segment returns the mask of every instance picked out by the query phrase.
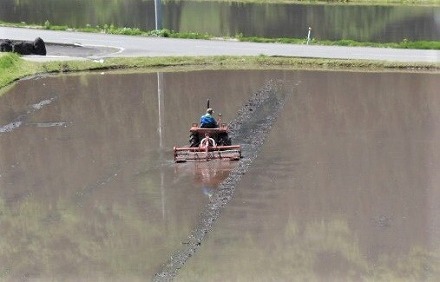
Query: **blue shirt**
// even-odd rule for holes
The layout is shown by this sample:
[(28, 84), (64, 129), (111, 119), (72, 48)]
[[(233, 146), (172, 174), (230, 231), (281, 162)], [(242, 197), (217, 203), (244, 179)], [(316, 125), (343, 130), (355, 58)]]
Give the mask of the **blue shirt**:
[(212, 128), (217, 127), (217, 123), (215, 119), (211, 114), (207, 113), (205, 115), (201, 116), (200, 123), (202, 128), (203, 127), (208, 128)]

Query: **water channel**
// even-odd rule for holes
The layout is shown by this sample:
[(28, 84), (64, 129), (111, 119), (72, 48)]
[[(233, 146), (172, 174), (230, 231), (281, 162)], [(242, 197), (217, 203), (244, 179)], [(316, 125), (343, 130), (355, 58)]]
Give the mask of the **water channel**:
[[(306, 38), (310, 26), (312, 29), (311, 37), (320, 40), (336, 40), (349, 39), (359, 41), (382, 42), (393, 42), (427, 40), (433, 41), (440, 40), (440, 6), (430, 6), (338, 5), (268, 4), (204, 1), (165, 1), (161, 3), (162, 27), (179, 32), (190, 32), (207, 33), (214, 36), (235, 36), (241, 34), (248, 37), (256, 36), (271, 38), (285, 37)], [(142, 30), (155, 30), (155, 12), (154, 1), (134, 0), (111, 1), (95, 0), (36, 0), (1, 0), (0, 5), (0, 21), (44, 25), (47, 21), (52, 25), (66, 25), (72, 27), (77, 27), (113, 25), (117, 27), (138, 28)]]
[(234, 196), (208, 234), (199, 250), (177, 274), (177, 281), (250, 281), (273, 281), (384, 280), (403, 279), (436, 281), (440, 278), (440, 209), (438, 203), (440, 199), (440, 121), (439, 73), (402, 73), (250, 70), (246, 71), (197, 71), (170, 73), (97, 73), (35, 78), (18, 82), (0, 97), (0, 247), (0, 277), (5, 280), (112, 281), (149, 281), (185, 242), (196, 225), (212, 194), (237, 163), (173, 164), (172, 146), (186, 144), (189, 124), (198, 119), (205, 107), (207, 96), (224, 121), (233, 120), (241, 106), (255, 93), (276, 79), (289, 86), (290, 96), (256, 159), (235, 189)]

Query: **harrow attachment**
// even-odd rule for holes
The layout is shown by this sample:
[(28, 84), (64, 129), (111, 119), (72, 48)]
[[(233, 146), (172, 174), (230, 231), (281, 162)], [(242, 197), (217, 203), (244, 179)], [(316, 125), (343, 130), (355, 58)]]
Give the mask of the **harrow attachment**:
[(217, 145), (214, 139), (207, 136), (200, 141), (200, 145), (196, 147), (174, 147), (174, 161), (180, 163), (178, 162), (195, 161), (207, 161), (217, 159), (223, 159), (235, 161), (241, 159), (241, 149), (240, 145), (223, 145), (217, 146)]

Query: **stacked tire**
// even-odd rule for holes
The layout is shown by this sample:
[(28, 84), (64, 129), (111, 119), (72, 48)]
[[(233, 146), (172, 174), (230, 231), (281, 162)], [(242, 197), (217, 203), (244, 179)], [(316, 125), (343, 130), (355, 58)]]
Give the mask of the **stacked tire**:
[(33, 41), (14, 41), (7, 39), (0, 39), (0, 51), (3, 52), (13, 52), (22, 55), (43, 55), (43, 56), (47, 54), (45, 43), (40, 37), (38, 37)]

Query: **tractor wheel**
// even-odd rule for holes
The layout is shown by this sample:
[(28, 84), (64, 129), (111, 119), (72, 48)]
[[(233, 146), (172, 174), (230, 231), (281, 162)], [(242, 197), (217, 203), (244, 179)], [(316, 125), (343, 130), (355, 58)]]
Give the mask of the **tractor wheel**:
[(228, 136), (227, 134), (221, 134), (218, 139), (218, 145), (223, 146), (228, 146), (232, 144), (231, 140)]
[(226, 137), (224, 141), (224, 145), (227, 146), (233, 145), (232, 144), (231, 138), (227, 137)]
[(190, 136), (189, 140), (190, 146), (191, 147), (195, 147), (199, 146), (200, 141), (198, 135), (193, 133)]

